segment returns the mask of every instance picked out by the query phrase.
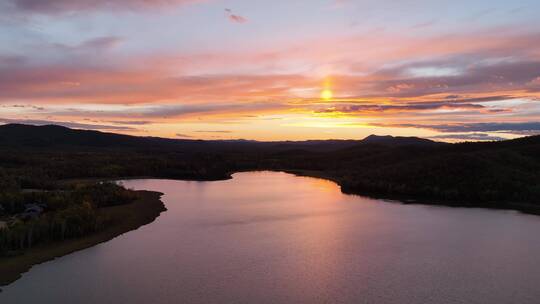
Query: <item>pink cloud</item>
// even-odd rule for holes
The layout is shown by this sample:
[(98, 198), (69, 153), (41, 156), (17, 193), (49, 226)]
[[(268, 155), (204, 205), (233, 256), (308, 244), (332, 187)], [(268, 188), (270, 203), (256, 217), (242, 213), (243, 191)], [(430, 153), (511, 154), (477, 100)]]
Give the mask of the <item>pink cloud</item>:
[(238, 15), (232, 14), (230, 15), (229, 16), (229, 20), (233, 21), (231, 22), (242, 23), (246, 23), (248, 20), (244, 17)]
[(65, 12), (86, 11), (111, 8), (134, 9), (172, 5), (176, 5), (189, 4), (202, 1), (200, 0), (8, 0), (15, 8), (21, 11), (35, 13), (56, 14)]
[[(530, 100), (540, 98), (540, 58), (534, 55), (540, 35), (533, 33), (500, 37), (466, 34), (443, 37), (427, 37), (411, 39), (384, 34), (376, 36), (329, 38), (325, 41), (309, 40), (259, 50), (197, 53), (174, 52), (148, 55), (125, 55), (105, 51), (124, 41), (118, 37), (97, 37), (72, 46), (57, 45), (51, 50), (59, 60), (32, 60), (19, 56), (0, 56), (0, 103), (17, 102), (41, 105), (71, 105), (76, 111), (43, 111), (31, 114), (42, 120), (47, 115), (54, 115), (58, 121), (85, 118), (120, 118), (125, 120), (172, 121), (178, 119), (268, 114), (301, 113), (307, 115), (357, 117), (375, 117), (383, 119), (458, 119), (514, 115), (512, 106), (487, 106), (488, 102), (510, 100), (520, 98)], [(411, 68), (444, 67), (459, 67), (459, 72), (454, 75), (412, 75), (408, 72)], [(85, 111), (77, 108), (86, 104), (112, 104), (132, 107), (130, 111)], [(336, 100), (321, 101), (319, 97), (326, 78), (330, 79), (330, 85)], [(290, 73), (286, 67), (299, 65), (308, 68)], [(328, 71), (316, 69), (321, 65), (331, 66)], [(513, 54), (512, 60), (505, 60), (504, 54)]]
[(229, 20), (232, 22), (237, 23), (245, 23), (249, 20), (248, 19), (244, 17), (233, 13), (232, 10), (227, 8), (225, 11)]

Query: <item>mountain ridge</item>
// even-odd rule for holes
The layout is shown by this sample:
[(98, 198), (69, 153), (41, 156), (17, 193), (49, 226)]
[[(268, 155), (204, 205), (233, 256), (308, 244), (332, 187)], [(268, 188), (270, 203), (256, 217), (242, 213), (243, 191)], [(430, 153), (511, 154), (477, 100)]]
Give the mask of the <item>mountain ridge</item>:
[(214, 140), (171, 138), (144, 136), (137, 136), (92, 130), (80, 129), (75, 129), (63, 126), (53, 124), (47, 125), (34, 125), (11, 123), (9, 124), (0, 125), (0, 142), (6, 145), (23, 146), (34, 146), (39, 147), (57, 145), (84, 145), (97, 147), (111, 145), (134, 146), (146, 143), (159, 144), (163, 145), (195, 143), (200, 144), (204, 143), (259, 144), (281, 145), (282, 146), (293, 145), (314, 146), (320, 144), (325, 144), (332, 143), (343, 146), (361, 144), (373, 144), (393, 146), (418, 145), (429, 145), (448, 144), (424, 138), (409, 136), (373, 135), (368, 136), (363, 139), (353, 140), (355, 139), (343, 140), (339, 139), (309, 140), (293, 141), (295, 140), (277, 141), (262, 141), (241, 139), (233, 140), (229, 139), (225, 140)]

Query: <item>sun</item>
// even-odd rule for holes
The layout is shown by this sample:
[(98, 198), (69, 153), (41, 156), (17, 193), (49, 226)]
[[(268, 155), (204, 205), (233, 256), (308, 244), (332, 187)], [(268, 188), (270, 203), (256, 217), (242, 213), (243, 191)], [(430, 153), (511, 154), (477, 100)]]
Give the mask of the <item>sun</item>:
[(328, 100), (332, 99), (333, 95), (333, 92), (329, 89), (324, 89), (321, 93), (321, 98), (324, 100)]

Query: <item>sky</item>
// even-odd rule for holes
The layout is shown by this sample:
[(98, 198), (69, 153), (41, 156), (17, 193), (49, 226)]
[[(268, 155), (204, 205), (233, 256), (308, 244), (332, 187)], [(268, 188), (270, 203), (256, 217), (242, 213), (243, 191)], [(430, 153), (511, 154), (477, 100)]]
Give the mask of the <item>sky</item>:
[(507, 139), (540, 133), (540, 0), (453, 0), (271, 0), (0, 0), (0, 123), (58, 124), (70, 127), (136, 135), (189, 139), (242, 139), (265, 140), (360, 139), (371, 134), (424, 137), (442, 141), (479, 141)]

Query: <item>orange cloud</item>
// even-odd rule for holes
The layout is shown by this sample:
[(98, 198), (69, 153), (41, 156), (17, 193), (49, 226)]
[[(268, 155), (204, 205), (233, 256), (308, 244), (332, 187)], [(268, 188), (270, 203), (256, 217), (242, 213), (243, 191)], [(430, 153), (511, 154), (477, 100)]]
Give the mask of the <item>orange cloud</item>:
[[(21, 56), (0, 56), (0, 104), (26, 104), (43, 107), (39, 110), (0, 108), (0, 116), (38, 120), (51, 119), (79, 123), (84, 119), (96, 119), (102, 122), (113, 121), (134, 128), (143, 128), (151, 124), (208, 121), (223, 123), (232, 121), (249, 124), (266, 125), (259, 116), (292, 114), (307, 118), (324, 116), (337, 120), (395, 120), (397, 129), (403, 121), (412, 120), (427, 123), (436, 120), (443, 122), (498, 119), (507, 122), (520, 115), (538, 118), (540, 114), (537, 103), (540, 98), (540, 57), (536, 55), (540, 50), (540, 34), (511, 34), (500, 36), (486, 35), (480, 38), (477, 33), (437, 37), (410, 38), (383, 34), (375, 36), (326, 38), (325, 42), (311, 40), (260, 50), (195, 53), (136, 54), (127, 56), (116, 54), (113, 49), (125, 41), (120, 37), (98, 37), (73, 45), (49, 45), (49, 51), (55, 55), (55, 60), (28, 58)], [(334, 96), (326, 100), (320, 100), (320, 93), (327, 81), (330, 85)], [(146, 121), (148, 124), (132, 125), (128, 121)], [(505, 58), (508, 53), (513, 55), (512, 59)], [(299, 65), (303, 69), (290, 69)]]

